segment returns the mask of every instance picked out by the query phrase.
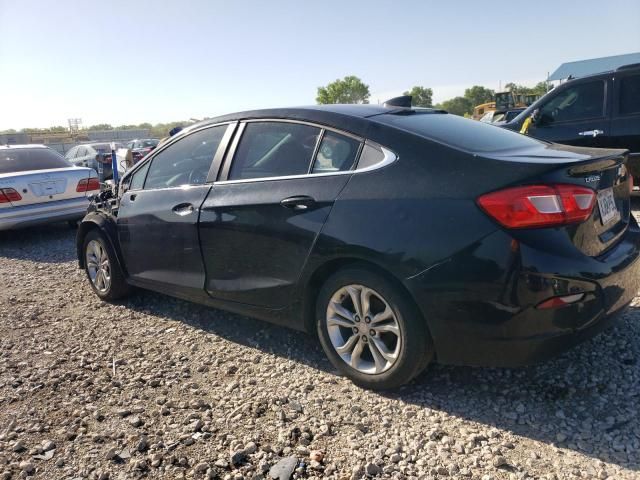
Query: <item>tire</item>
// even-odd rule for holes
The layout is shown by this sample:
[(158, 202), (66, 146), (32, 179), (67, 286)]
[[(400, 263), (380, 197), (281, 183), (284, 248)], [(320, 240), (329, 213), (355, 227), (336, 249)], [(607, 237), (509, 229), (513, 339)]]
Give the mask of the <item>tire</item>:
[[(93, 229), (85, 237), (83, 243), (83, 251), (85, 268), (85, 272), (93, 290), (100, 299), (107, 301), (113, 301), (129, 295), (132, 289), (127, 283), (115, 253), (110, 243), (99, 230)], [(101, 266), (101, 268), (93, 267), (94, 266)]]
[[(383, 276), (364, 267), (352, 266), (341, 270), (328, 278), (318, 294), (316, 305), (316, 322), (319, 339), (326, 354), (333, 365), (356, 384), (364, 388), (376, 390), (393, 389), (407, 383), (424, 370), (434, 356), (434, 347), (426, 323), (406, 293)], [(354, 299), (369, 299), (355, 307)], [(365, 313), (368, 305), (370, 314)]]

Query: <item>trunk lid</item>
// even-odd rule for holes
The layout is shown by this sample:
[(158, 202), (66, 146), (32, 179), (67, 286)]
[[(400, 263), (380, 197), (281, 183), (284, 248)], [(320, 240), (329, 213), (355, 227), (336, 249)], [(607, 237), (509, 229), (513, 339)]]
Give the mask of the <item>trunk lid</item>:
[[(521, 184), (570, 184), (592, 189), (596, 194), (596, 200), (590, 217), (584, 222), (565, 225), (554, 229), (563, 231), (570, 236), (572, 243), (584, 254), (595, 257), (604, 253), (616, 244), (626, 231), (631, 220), (630, 193), (633, 179), (627, 168), (628, 152), (623, 150), (583, 148), (552, 144), (530, 152), (519, 152), (500, 159), (535, 164), (540, 168), (539, 173), (532, 178), (527, 178)], [(534, 236), (545, 235), (544, 228), (539, 232), (534, 232)]]
[(93, 169), (82, 167), (69, 167), (64, 168), (8, 173), (0, 174), (0, 188), (10, 188), (14, 190), (20, 195), (21, 199), (10, 201), (10, 206), (22, 206), (81, 197), (85, 197), (93, 192), (77, 192), (78, 183), (83, 179), (96, 178), (97, 174)]

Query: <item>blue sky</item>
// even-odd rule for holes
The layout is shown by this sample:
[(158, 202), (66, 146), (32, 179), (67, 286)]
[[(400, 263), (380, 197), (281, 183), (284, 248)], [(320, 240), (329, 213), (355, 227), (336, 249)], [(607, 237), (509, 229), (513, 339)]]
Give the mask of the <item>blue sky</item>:
[(514, 2), (470, 1), (253, 0), (219, 1), (209, 0), (155, 1), (87, 0), (0, 0), (0, 129), (65, 125), (69, 117), (81, 117), (85, 125), (105, 122), (113, 124), (155, 122), (196, 118), (252, 108), (315, 104), (316, 88), (345, 75), (356, 74), (370, 86), (373, 103), (417, 84), (433, 88), (436, 102), (462, 93), (465, 88), (479, 83), (493, 88), (510, 81), (533, 84), (566, 61), (640, 51), (640, 0), (602, 0)]

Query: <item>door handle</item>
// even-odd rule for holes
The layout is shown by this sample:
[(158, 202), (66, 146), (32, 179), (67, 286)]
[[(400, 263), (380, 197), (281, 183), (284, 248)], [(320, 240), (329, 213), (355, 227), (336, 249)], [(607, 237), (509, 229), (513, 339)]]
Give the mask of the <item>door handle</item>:
[(173, 207), (172, 211), (175, 213), (180, 216), (185, 216), (190, 214), (194, 212), (194, 207), (192, 204), (188, 203), (183, 203), (177, 205)]
[(136, 201), (135, 200), (137, 196), (137, 194), (133, 193), (135, 194), (131, 194), (129, 198), (131, 202), (132, 201)]
[(306, 210), (316, 204), (315, 199), (309, 196), (302, 195), (298, 196), (293, 196), (283, 199), (280, 203), (283, 207), (295, 210)]
[(583, 136), (589, 136), (596, 137), (599, 135), (601, 135), (605, 133), (603, 132), (605, 131), (596, 129), (597, 130), (591, 130), (580, 132), (579, 131), (578, 135)]

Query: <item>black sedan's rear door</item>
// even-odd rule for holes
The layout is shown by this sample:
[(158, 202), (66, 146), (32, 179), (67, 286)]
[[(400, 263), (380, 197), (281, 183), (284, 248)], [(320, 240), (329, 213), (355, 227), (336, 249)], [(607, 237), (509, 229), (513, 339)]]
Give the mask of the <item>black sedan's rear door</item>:
[(336, 198), (349, 180), (353, 164), (360, 148), (360, 140), (306, 124), (278, 121), (248, 122), (243, 126), (238, 146), (232, 148), (233, 162), (226, 164), (222, 176), (223, 180), (215, 183), (203, 205), (200, 220), (200, 238), (207, 275), (205, 287), (208, 293), (216, 299), (277, 309), (289, 305), (294, 289), (313, 244), (325, 222)]

